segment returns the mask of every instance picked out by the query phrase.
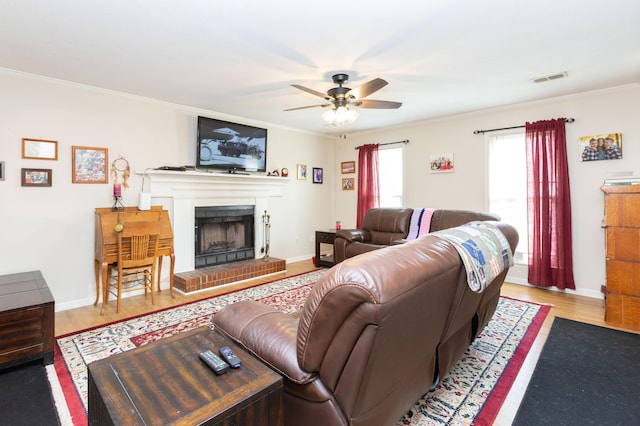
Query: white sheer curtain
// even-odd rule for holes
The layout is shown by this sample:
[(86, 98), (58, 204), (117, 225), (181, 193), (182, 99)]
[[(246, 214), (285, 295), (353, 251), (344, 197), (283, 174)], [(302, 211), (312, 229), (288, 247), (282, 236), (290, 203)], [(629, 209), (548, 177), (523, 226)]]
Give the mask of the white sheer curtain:
[(517, 229), (520, 239), (514, 257), (515, 263), (528, 264), (528, 245), (527, 198), (527, 171), (525, 134), (523, 129), (522, 133), (512, 134), (498, 134), (489, 136), (489, 165), (488, 169), (489, 183), (489, 211), (500, 216), (501, 220), (512, 225)]

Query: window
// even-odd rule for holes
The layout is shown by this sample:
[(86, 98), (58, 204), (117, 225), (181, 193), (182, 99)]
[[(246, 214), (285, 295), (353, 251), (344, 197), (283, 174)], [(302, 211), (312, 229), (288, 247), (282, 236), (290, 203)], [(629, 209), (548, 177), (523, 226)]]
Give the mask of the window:
[(528, 264), (528, 249), (527, 192), (526, 144), (524, 133), (510, 134), (493, 135), (489, 137), (489, 152), (488, 159), (489, 211), (500, 216), (501, 220), (512, 225), (517, 229), (519, 236), (519, 242), (513, 257), (516, 263)]
[(379, 167), (380, 201), (380, 207), (403, 207), (403, 146), (400, 147), (380, 148), (378, 153)]

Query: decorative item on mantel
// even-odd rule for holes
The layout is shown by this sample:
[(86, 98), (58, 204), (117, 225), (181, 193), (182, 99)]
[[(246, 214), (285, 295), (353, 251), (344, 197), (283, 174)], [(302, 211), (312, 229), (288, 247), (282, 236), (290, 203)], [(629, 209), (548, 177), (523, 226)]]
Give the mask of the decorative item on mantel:
[[(128, 180), (130, 176), (130, 167), (128, 161), (122, 156), (120, 156), (112, 162), (111, 169), (111, 177), (114, 183), (113, 191), (114, 203), (111, 211), (123, 211), (124, 207), (121, 201), (122, 197), (122, 187), (128, 188)], [(118, 173), (119, 171), (122, 175), (122, 184), (119, 182)]]
[(151, 192), (145, 192), (145, 180), (147, 171), (151, 169), (144, 169), (142, 176), (142, 180), (141, 191), (139, 195), (138, 205), (138, 209), (142, 211), (149, 210), (151, 209)]
[(263, 231), (263, 246), (261, 249), (261, 253), (264, 253), (263, 261), (269, 261), (270, 237), (270, 215), (268, 215), (266, 209), (262, 215)]

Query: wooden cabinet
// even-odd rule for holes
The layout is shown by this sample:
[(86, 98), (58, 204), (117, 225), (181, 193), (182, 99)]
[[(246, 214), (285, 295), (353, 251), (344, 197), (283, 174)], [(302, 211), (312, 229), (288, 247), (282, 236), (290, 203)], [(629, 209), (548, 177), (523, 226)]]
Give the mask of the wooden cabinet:
[(640, 185), (619, 185), (617, 186), (605, 186), (601, 188), (605, 195), (605, 221), (606, 263), (605, 320), (609, 325), (636, 330), (640, 330)]
[(40, 271), (34, 271), (0, 276), (0, 369), (42, 358), (45, 364), (52, 364), (54, 356), (54, 299)]

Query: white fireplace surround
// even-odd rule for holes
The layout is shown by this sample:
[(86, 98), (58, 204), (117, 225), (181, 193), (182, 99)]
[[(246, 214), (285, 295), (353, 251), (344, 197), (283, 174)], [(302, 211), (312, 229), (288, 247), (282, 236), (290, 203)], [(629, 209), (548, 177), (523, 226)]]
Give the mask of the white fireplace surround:
[(175, 273), (195, 270), (195, 207), (249, 205), (254, 205), (254, 219), (256, 258), (263, 257), (259, 250), (263, 246), (262, 217), (265, 211), (269, 212), (269, 198), (274, 197), (281, 197), (283, 186), (288, 180), (287, 178), (253, 174), (247, 175), (209, 172), (148, 170), (136, 173), (143, 176), (143, 190), (151, 194), (151, 205), (160, 205), (168, 211), (173, 226), (175, 255)]

